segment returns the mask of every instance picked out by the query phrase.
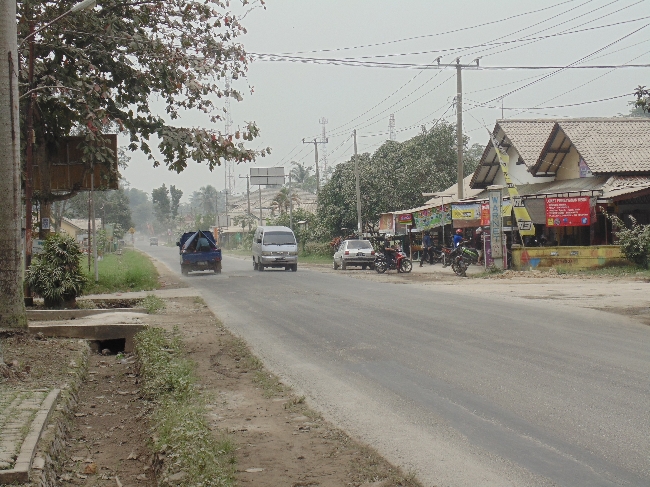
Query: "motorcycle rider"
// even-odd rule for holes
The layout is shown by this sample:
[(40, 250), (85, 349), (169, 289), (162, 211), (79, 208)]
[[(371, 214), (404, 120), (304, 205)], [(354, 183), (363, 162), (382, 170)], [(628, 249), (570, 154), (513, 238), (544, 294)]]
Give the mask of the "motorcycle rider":
[(461, 228), (457, 229), (453, 238), (453, 249), (457, 248), (464, 239), (463, 236), (463, 232)]
[(423, 252), (422, 256), (420, 260), (420, 267), (422, 267), (425, 260), (429, 259), (428, 260), (430, 264), (434, 264), (433, 263), (432, 249), (433, 245), (429, 230), (423, 235)]
[(383, 245), (383, 251), (389, 270), (396, 260), (395, 249), (391, 245), (390, 241), (391, 235), (386, 233)]

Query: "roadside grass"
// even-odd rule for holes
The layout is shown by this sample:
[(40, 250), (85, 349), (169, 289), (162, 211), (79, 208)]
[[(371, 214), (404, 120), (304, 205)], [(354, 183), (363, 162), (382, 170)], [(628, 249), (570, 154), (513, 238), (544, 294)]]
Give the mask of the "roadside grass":
[(647, 279), (650, 278), (650, 269), (646, 269), (632, 265), (626, 265), (624, 266), (619, 266), (605, 267), (596, 269), (574, 270), (569, 268), (557, 267), (556, 270), (558, 274), (571, 275), (614, 277), (642, 277)]
[(167, 306), (164, 300), (152, 294), (149, 294), (137, 304), (146, 309), (148, 314), (154, 314), (162, 310)]
[(205, 487), (234, 485), (235, 444), (225, 435), (216, 440), (205, 419), (207, 413), (205, 401), (198, 392), (195, 386), (197, 380), (194, 363), (186, 359), (180, 335), (177, 329), (170, 333), (158, 328), (150, 328), (138, 334), (135, 339), (139, 370), (142, 380), (141, 392), (146, 400), (150, 401), (153, 408), (152, 420), (152, 449), (162, 464), (158, 473), (159, 485), (192, 486), (200, 485)]
[(150, 259), (143, 253), (125, 248), (122, 255), (106, 254), (102, 260), (98, 262), (99, 281), (96, 283), (94, 279), (94, 270), (93, 266), (88, 270), (87, 261), (83, 262), (83, 270), (88, 279), (88, 283), (84, 290), (84, 294), (96, 294), (135, 291), (142, 291), (153, 290), (159, 288), (158, 273)]
[[(245, 341), (236, 336), (230, 343), (228, 348), (233, 359), (246, 369), (254, 372), (253, 380), (262, 390), (265, 397), (272, 397), (283, 394), (286, 390), (285, 386), (281, 383), (278, 377), (265, 370), (262, 362), (255, 356), (251, 352)], [(220, 322), (218, 326), (223, 326)]]

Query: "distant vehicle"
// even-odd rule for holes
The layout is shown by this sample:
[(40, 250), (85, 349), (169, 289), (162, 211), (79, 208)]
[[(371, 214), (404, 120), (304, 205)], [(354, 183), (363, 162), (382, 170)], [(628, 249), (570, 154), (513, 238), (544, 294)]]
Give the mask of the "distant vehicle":
[(297, 241), (293, 232), (290, 228), (282, 226), (258, 226), (255, 232), (253, 240), (252, 249), (253, 269), (261, 271), (268, 267), (279, 268), (285, 267), (285, 270), (297, 271), (298, 255)]
[(349, 266), (361, 266), (364, 270), (368, 267), (374, 270), (375, 252), (371, 244), (368, 240), (359, 240), (349, 239), (341, 242), (333, 257), (333, 267), (336, 271), (339, 267), (344, 270)]
[(221, 250), (217, 245), (212, 233), (208, 231), (200, 231), (184, 233), (176, 244), (179, 248), (181, 272), (185, 275), (192, 271), (200, 271), (209, 270), (217, 273), (221, 273), (222, 267), (222, 257)]
[(158, 238), (156, 237), (151, 237), (149, 240), (149, 242), (150, 246), (154, 245), (158, 246)]

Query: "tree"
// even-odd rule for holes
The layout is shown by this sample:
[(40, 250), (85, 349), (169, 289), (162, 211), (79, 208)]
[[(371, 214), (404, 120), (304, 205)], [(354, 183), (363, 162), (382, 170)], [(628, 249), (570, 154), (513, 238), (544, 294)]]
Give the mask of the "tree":
[(249, 231), (257, 226), (258, 218), (250, 214), (244, 214), (235, 216), (232, 220), (233, 225), (241, 225), (242, 229), (242, 232), (245, 232), (246, 227), (248, 226)]
[[(131, 211), (128, 194), (121, 186), (118, 190), (96, 191), (93, 195), (95, 206), (96, 216), (102, 219), (103, 224), (119, 224), (122, 228), (129, 229), (133, 224)], [(88, 192), (83, 192), (67, 200), (58, 202), (53, 205), (53, 212), (55, 216), (56, 227), (60, 226), (60, 218), (64, 216), (70, 218), (88, 218)]]
[[(418, 135), (404, 142), (387, 141), (371, 155), (366, 153), (358, 155), (362, 209), (362, 219), (366, 230), (372, 231), (381, 213), (420, 206), (425, 200), (421, 193), (444, 190), (457, 182), (457, 163), (455, 125), (442, 122), (423, 134)], [(322, 187), (318, 199), (319, 222), (325, 230), (325, 236), (335, 236), (340, 234), (342, 228), (353, 229), (357, 227), (356, 195), (354, 168), (354, 159), (337, 165), (329, 182)], [(465, 166), (464, 171), (465, 176), (472, 173), (480, 160), (480, 145), (475, 145), (464, 151)], [(469, 142), (466, 136), (463, 143)]]
[(283, 186), (270, 203), (273, 211), (278, 210), (281, 215), (289, 211), (292, 200), (294, 203), (299, 203), (300, 199), (297, 194), (292, 194), (290, 198), (288, 188), (284, 187)]
[(171, 215), (171, 204), (169, 196), (169, 191), (163, 182), (161, 187), (157, 188), (152, 191), (152, 201), (154, 209), (154, 214), (156, 219), (163, 227), (168, 225)]
[(310, 174), (313, 170), (312, 168), (293, 161), (290, 164), (294, 166), (290, 171), (292, 182), (296, 187), (315, 194), (317, 186), (315, 174)]
[(648, 89), (644, 86), (638, 86), (635, 90), (635, 95), (637, 99), (634, 105), (638, 108), (641, 109), (644, 114), (650, 112), (650, 89)]
[(171, 211), (171, 217), (175, 220), (178, 215), (178, 211), (181, 198), (183, 194), (183, 190), (177, 189), (174, 185), (170, 185)]
[(129, 188), (124, 190), (129, 202), (129, 207), (135, 228), (139, 230), (144, 230), (154, 217), (153, 212), (153, 205), (147, 192), (134, 188)]

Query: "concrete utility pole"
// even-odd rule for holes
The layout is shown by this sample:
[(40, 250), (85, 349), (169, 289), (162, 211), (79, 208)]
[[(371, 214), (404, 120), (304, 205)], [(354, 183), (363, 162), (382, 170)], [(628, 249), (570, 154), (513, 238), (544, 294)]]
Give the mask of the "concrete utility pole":
[(316, 189), (316, 195), (318, 196), (320, 188), (320, 177), (319, 172), (318, 155), (318, 151), (317, 144), (326, 144), (328, 141), (328, 137), (320, 141), (315, 138), (311, 141), (307, 141), (303, 138), (302, 142), (305, 143), (314, 144), (315, 156), (315, 172), (317, 188)]
[(225, 206), (224, 210), (225, 212), (225, 225), (227, 229), (229, 227), (228, 216), (228, 196), (229, 176), (228, 172), (227, 161), (224, 166), (225, 172), (225, 183), (224, 187), (225, 199)]
[(327, 182), (327, 167), (328, 163), (327, 148), (327, 144), (326, 125), (328, 121), (324, 116), (318, 121), (322, 126), (321, 143), (323, 143), (321, 154), (322, 168), (323, 168), (324, 176), (325, 181)]
[(260, 226), (263, 226), (262, 211), (262, 195), (261, 186), (262, 185), (258, 186), (259, 192), (259, 205), (260, 219), (259, 217), (260, 222)]
[[(249, 216), (251, 215), (250, 200), (250, 182), (249, 175), (245, 175), (247, 176), (239, 176), (239, 178), (245, 178), (247, 181), (247, 215)], [(250, 221), (248, 222), (249, 232), (251, 229)]]
[(357, 141), (357, 134), (356, 129), (353, 131), (354, 141), (354, 163), (355, 173), (356, 195), (357, 204), (358, 234), (359, 238), (363, 237), (362, 236), (362, 222), (361, 209), (360, 186), (360, 180), (358, 164)]
[(462, 120), (462, 68), (475, 67), (479, 67), (479, 58), (473, 60), (477, 64), (461, 65), (460, 57), (456, 59), (457, 81), (456, 109), (457, 113), (457, 125), (456, 130), (457, 134), (457, 160), (458, 198), (459, 200), (463, 199), (463, 176), (464, 172), (463, 163), (463, 143)]
[(292, 185), (291, 172), (289, 172), (289, 194), (290, 206), (289, 210), (290, 214), (290, 227), (293, 231), (293, 208), (292, 189)]
[(22, 215), (20, 173), (20, 144), (18, 70), (16, 7), (16, 0), (0, 0), (0, 198), (0, 249), (0, 287), (3, 291), (0, 295), (0, 326), (9, 327), (26, 326), (26, 319), (22, 284), (23, 274), (21, 270), (21, 219)]

